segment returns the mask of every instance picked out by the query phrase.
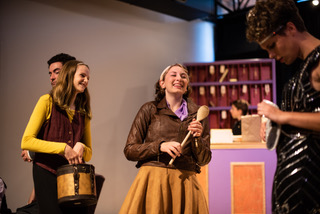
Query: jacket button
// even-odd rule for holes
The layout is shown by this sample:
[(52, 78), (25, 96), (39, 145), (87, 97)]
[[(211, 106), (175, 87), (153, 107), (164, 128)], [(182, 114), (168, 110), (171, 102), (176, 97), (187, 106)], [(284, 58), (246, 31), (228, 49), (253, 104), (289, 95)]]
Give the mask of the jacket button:
[(70, 130), (69, 132), (70, 136), (72, 133)]

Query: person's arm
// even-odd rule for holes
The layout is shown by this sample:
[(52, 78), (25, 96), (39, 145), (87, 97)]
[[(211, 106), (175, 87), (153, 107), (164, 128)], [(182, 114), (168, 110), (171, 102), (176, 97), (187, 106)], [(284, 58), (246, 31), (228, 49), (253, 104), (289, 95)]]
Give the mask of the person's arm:
[(42, 140), (37, 138), (37, 136), (43, 124), (47, 118), (48, 112), (50, 112), (52, 103), (50, 99), (50, 95), (42, 95), (37, 103), (30, 118), (22, 138), (21, 145), (22, 150), (28, 150), (36, 152), (55, 154), (64, 154), (64, 151), (67, 144), (65, 143), (54, 142)]
[(147, 134), (149, 123), (151, 116), (154, 112), (153, 105), (149, 104), (144, 104), (140, 109), (135, 118), (128, 136), (126, 144), (124, 149), (124, 153), (127, 159), (133, 161), (137, 161), (146, 159), (152, 157), (157, 156), (160, 152), (160, 145), (162, 141), (160, 138), (152, 142), (145, 142), (145, 138)]
[(28, 200), (28, 204), (30, 204), (34, 201), (36, 200), (35, 193), (35, 189), (33, 188)]
[(85, 120), (84, 134), (83, 138), (83, 142), (81, 142), (83, 146), (83, 158), (85, 162), (90, 161), (92, 156), (92, 151), (91, 134), (90, 119), (86, 117)]
[(208, 164), (210, 162), (212, 155), (210, 147), (210, 138), (209, 129), (208, 120), (207, 118), (202, 121), (201, 134), (199, 133), (200, 136), (198, 137), (195, 133), (196, 137), (193, 137), (191, 145), (192, 145), (192, 150), (195, 157), (196, 157), (197, 163), (198, 164), (201, 166)]
[(313, 68), (311, 75), (311, 80), (312, 86), (315, 90), (320, 91), (320, 60), (317, 65)]
[(264, 102), (262, 102), (258, 104), (258, 114), (262, 116), (263, 115), (273, 121), (277, 123), (282, 125), (285, 124), (293, 126), (300, 128), (307, 129), (315, 131), (320, 131), (320, 113), (300, 112), (287, 112), (279, 110), (279, 109)]
[(29, 152), (28, 150), (22, 150), (21, 155), (22, 159), (26, 162), (32, 162), (32, 158), (30, 157)]

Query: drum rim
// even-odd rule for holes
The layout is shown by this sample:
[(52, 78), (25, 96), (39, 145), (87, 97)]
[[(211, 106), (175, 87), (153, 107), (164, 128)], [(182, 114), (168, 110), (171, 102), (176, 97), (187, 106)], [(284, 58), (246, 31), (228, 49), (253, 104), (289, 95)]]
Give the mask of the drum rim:
[(76, 167), (79, 173), (88, 173), (92, 171), (94, 172), (95, 171), (95, 167), (93, 165), (89, 164), (65, 164), (67, 165), (63, 165), (57, 169), (57, 176), (63, 175), (68, 173), (73, 172), (74, 167)]
[[(70, 196), (66, 196), (58, 199), (58, 204), (62, 206), (90, 206), (96, 204), (97, 204), (97, 196), (95, 195), (90, 195), (84, 194), (86, 195), (79, 195), (75, 196), (75, 195)], [(79, 203), (77, 202), (81, 202), (81, 204), (77, 205), (73, 204), (75, 203)]]

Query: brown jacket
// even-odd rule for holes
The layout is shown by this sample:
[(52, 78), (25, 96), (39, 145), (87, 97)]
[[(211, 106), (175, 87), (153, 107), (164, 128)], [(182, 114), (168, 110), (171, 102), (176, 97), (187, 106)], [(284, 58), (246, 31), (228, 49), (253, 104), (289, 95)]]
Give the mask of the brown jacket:
[(182, 121), (168, 108), (165, 97), (158, 103), (154, 101), (144, 104), (140, 109), (135, 118), (130, 131), (128, 137), (124, 152), (127, 159), (133, 161), (138, 161), (137, 168), (144, 166), (154, 166), (180, 169), (198, 172), (200, 172), (200, 167), (209, 163), (211, 159), (210, 140), (208, 122), (206, 118), (203, 122), (202, 120), (203, 130), (202, 136), (198, 138), (196, 147), (195, 139), (191, 134), (182, 150), (182, 156), (176, 158), (172, 166), (167, 166), (172, 157), (166, 153), (159, 152), (160, 143), (170, 141), (182, 142), (188, 132), (187, 128), (192, 119), (196, 117), (197, 111), (199, 107), (194, 103), (189, 100), (187, 101), (188, 111), (188, 117)]

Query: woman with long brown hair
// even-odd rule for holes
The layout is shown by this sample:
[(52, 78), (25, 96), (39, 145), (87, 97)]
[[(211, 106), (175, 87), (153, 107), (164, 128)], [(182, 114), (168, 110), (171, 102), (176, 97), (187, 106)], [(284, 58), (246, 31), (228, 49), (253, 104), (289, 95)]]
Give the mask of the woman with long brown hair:
[(87, 88), (90, 76), (90, 71), (88, 66), (81, 61), (73, 60), (66, 63), (61, 70), (56, 86), (51, 90), (50, 94), (46, 94), (41, 97), (36, 105), (23, 135), (20, 148), (36, 152), (33, 164), (33, 175), (36, 197), (39, 205), (40, 213), (53, 214), (63, 213), (58, 204), (57, 191), (57, 183), (56, 172), (59, 167), (66, 164), (78, 164), (90, 160), (92, 155), (90, 121), (91, 117), (90, 98), (89, 93)]

